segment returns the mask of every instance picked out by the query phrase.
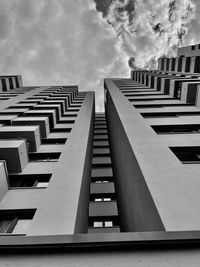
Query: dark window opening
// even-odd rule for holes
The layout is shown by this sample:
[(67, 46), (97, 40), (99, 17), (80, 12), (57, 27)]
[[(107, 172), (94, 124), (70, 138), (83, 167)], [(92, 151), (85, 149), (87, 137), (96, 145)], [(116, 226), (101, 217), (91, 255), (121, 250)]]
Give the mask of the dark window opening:
[(56, 122), (59, 124), (74, 124), (75, 120), (61, 120)]
[(187, 57), (186, 59), (185, 72), (190, 72), (190, 71), (191, 57)]
[(166, 69), (168, 72), (169, 68), (170, 60), (171, 59), (167, 58), (166, 63)]
[(192, 45), (191, 48), (191, 50), (195, 50), (195, 45)]
[(131, 102), (144, 101), (152, 101), (167, 100), (171, 100), (175, 98), (166, 98), (162, 97), (164, 98), (137, 98), (127, 99)]
[(191, 133), (200, 133), (200, 124), (194, 124), (192, 125), (163, 125), (151, 126), (156, 133), (161, 134), (174, 134)]
[(178, 60), (178, 70), (176, 71), (181, 72), (182, 70), (182, 57), (179, 57)]
[(42, 138), (41, 140), (42, 144), (65, 144), (67, 140), (67, 138)]
[(200, 73), (200, 56), (197, 56), (195, 59), (194, 73)]
[(172, 58), (172, 60), (171, 71), (175, 71), (175, 58)]
[(16, 87), (19, 88), (19, 82), (18, 77), (15, 77)]
[(199, 116), (200, 114), (200, 112), (152, 112), (148, 113), (139, 113), (145, 118), (151, 118), (166, 117), (171, 117), (186, 116)]
[(185, 164), (196, 164), (200, 163), (200, 147), (196, 147), (196, 146), (194, 147), (170, 147), (171, 150), (180, 161)]
[(9, 184), (11, 188), (22, 187), (46, 188), (47, 187), (51, 177), (51, 174), (29, 174), (25, 175), (8, 175), (9, 180)]
[(13, 82), (12, 78), (10, 76), (9, 81), (10, 89), (14, 89)]
[(71, 132), (71, 128), (55, 128), (51, 129), (52, 134), (53, 132), (58, 133), (62, 133), (62, 132), (66, 133), (70, 133)]
[[(158, 77), (157, 80), (157, 88), (156, 88), (159, 92), (161, 89), (161, 77)], [(158, 93), (158, 95), (159, 95), (159, 94)]]
[(150, 105), (133, 105), (136, 109), (139, 108), (163, 108), (163, 105), (157, 104), (152, 104)]
[(161, 104), (146, 105), (148, 104), (144, 105), (132, 105), (136, 108), (161, 108), (171, 106), (171, 107), (176, 106), (193, 106), (194, 104), (183, 103), (177, 104), (179, 103), (175, 104), (171, 104), (167, 103), (169, 104), (165, 104), (159, 105)]
[(28, 228), (29, 224), (32, 220), (34, 216), (36, 210), (35, 209), (31, 209), (29, 210), (1, 210), (0, 213), (0, 233), (7, 234), (11, 233), (16, 234), (26, 234), (26, 229)]
[(161, 70), (164, 70), (164, 65), (165, 59), (163, 58), (161, 58)]
[(32, 152), (30, 153), (29, 154), (29, 160), (32, 161), (41, 161), (43, 162), (56, 161), (58, 160), (61, 154), (60, 152), (58, 153), (59, 152), (43, 153)]
[(169, 94), (170, 84), (170, 79), (165, 79), (164, 84), (164, 94)]
[(7, 91), (6, 80), (5, 79), (1, 79), (2, 83), (2, 89), (3, 91)]
[(152, 75), (151, 80), (151, 88), (154, 88), (154, 77)]

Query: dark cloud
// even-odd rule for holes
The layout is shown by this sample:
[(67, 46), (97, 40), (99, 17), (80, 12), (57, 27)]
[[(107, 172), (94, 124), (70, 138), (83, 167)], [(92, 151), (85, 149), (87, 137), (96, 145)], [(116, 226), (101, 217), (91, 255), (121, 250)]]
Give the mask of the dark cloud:
[(95, 4), (96, 2), (96, 7), (97, 11), (101, 12), (103, 13), (103, 17), (106, 17), (108, 12), (108, 10), (110, 6), (113, 1), (114, 0), (94, 0)]

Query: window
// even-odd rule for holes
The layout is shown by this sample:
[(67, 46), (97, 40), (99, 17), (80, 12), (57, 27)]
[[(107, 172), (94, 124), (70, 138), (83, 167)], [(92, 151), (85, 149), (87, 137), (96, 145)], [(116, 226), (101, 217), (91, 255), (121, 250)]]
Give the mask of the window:
[(103, 222), (94, 222), (93, 226), (96, 227), (103, 227)]
[(15, 210), (17, 211), (9, 210), (5, 210), (0, 212), (0, 234), (6, 234), (10, 233), (17, 234), (25, 234), (32, 220), (36, 210)]
[(59, 158), (61, 154), (61, 153), (54, 152), (50, 153), (39, 153), (35, 152), (37, 153), (29, 153), (29, 157), (30, 161), (40, 161), (42, 162), (57, 161), (58, 158), (59, 160)]
[(182, 57), (179, 57), (178, 62), (178, 72), (181, 72), (182, 70)]
[(156, 133), (161, 134), (185, 134), (196, 133), (200, 133), (200, 124), (198, 125), (199, 124), (194, 125), (190, 124), (186, 125), (182, 124), (184, 125), (162, 125), (152, 126), (152, 127)]
[(111, 221), (105, 221), (105, 227), (112, 227), (113, 226), (113, 222)]
[(196, 147), (170, 147), (171, 150), (180, 161), (185, 164), (199, 164), (200, 162), (200, 147), (194, 146)]
[(71, 132), (71, 128), (54, 128), (50, 131), (53, 133), (55, 132), (56, 133), (60, 133), (64, 132), (67, 133)]
[(11, 189), (20, 188), (47, 188), (51, 177), (51, 174), (29, 174), (25, 175), (8, 175), (9, 179), (9, 184), (11, 188)]
[(96, 180), (95, 183), (99, 184), (104, 183), (108, 183), (110, 181), (106, 180)]
[(43, 138), (41, 139), (42, 143), (43, 144), (65, 144), (67, 140), (67, 138)]
[(175, 71), (175, 60), (177, 59), (173, 58), (172, 59), (171, 71)]
[(191, 57), (187, 57), (186, 59), (185, 72), (190, 72), (190, 71)]
[(113, 227), (113, 221), (96, 221), (93, 223), (93, 227)]
[(191, 48), (191, 50), (195, 50), (195, 45), (192, 45)]
[(10, 89), (13, 89), (14, 88), (13, 83), (13, 81), (11, 77), (10, 76), (9, 81)]
[(5, 79), (1, 79), (2, 83), (2, 89), (3, 91), (7, 91), (6, 80)]
[(107, 202), (111, 201), (111, 198), (95, 198), (94, 201), (97, 202)]

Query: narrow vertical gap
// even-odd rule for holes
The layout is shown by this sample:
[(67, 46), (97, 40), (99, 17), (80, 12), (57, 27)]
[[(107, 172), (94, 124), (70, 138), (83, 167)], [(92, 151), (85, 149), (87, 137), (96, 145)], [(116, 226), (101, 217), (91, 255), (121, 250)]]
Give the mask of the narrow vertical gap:
[(88, 227), (88, 233), (120, 232), (118, 213), (114, 180), (112, 164), (112, 159), (110, 149), (107, 124), (105, 114), (103, 113), (95, 113), (94, 129), (93, 142), (92, 165), (91, 175), (90, 190), (89, 210)]

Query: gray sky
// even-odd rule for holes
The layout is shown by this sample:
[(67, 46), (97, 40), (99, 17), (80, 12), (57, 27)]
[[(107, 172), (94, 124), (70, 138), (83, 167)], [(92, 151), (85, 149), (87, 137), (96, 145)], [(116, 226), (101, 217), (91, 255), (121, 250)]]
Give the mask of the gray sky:
[[(0, 0), (0, 74), (23, 74), (24, 85), (64, 85), (77, 84), (80, 90), (96, 90), (97, 110), (101, 110), (103, 106), (103, 78), (108, 77), (129, 77), (130, 73), (128, 62), (129, 57), (134, 57), (136, 66), (141, 67), (155, 66), (156, 58), (164, 54), (173, 54), (181, 38), (184, 45), (195, 43), (200, 43), (200, 33), (199, 28), (200, 20), (199, 15), (200, 5), (199, 1), (183, 0), (170, 1), (166, 0), (161, 1), (155, 0), (94, 0), (50, 0)], [(171, 9), (169, 13), (169, 3), (171, 3)]]

